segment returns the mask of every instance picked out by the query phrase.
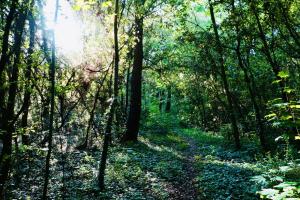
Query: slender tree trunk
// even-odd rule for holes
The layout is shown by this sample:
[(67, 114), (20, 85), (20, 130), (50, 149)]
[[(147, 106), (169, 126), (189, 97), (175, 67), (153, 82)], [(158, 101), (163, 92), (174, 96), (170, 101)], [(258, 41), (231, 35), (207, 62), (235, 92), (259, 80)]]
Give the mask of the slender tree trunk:
[[(45, 21), (46, 21), (43, 10), (43, 4), (42, 0), (38, 0), (38, 4), (40, 12), (41, 31), (42, 35), (42, 49), (45, 57), (48, 64), (51, 65), (52, 61), (51, 62), (51, 57), (48, 45), (48, 37), (47, 35)], [(50, 95), (45, 95), (44, 101), (42, 103), (42, 111), (41, 115), (42, 121), (42, 131), (47, 131), (45, 130), (49, 129), (49, 109), (50, 99)], [(46, 136), (43, 141), (40, 143), (45, 144), (47, 140), (46, 138)], [(49, 77), (50, 75), (50, 69), (49, 71)]]
[(106, 165), (108, 154), (109, 145), (111, 140), (112, 140), (111, 135), (112, 131), (113, 119), (116, 109), (118, 102), (119, 77), (119, 47), (118, 42), (119, 44), (118, 37), (118, 28), (119, 6), (119, 0), (115, 0), (115, 7), (114, 28), (114, 45), (115, 49), (114, 66), (114, 84), (113, 99), (110, 106), (110, 110), (108, 115), (108, 119), (105, 132), (104, 138), (103, 149), (101, 157), (101, 161), (99, 169), (98, 180), (98, 185), (101, 191), (105, 189), (105, 184), (104, 180), (105, 174)]
[(260, 21), (258, 12), (256, 8), (255, 7), (254, 3), (250, 2), (250, 7), (254, 15), (258, 28), (259, 32), (259, 36), (263, 44), (263, 52), (265, 53), (267, 60), (269, 63), (275, 76), (276, 76), (276, 80), (279, 81), (279, 86), (281, 91), (281, 95), (282, 99), (284, 102), (288, 102), (288, 100), (287, 93), (283, 90), (285, 89), (285, 85), (284, 81), (280, 76), (279, 78), (279, 73), (281, 69), (276, 60), (272, 57), (270, 49), (264, 32), (262, 25)]
[(160, 91), (158, 92), (158, 96), (159, 100), (158, 98), (159, 102), (159, 111), (162, 112), (163, 110), (163, 103), (164, 91)]
[[(204, 131), (207, 127), (206, 111), (205, 102), (203, 96), (200, 96), (198, 100), (199, 103), (198, 104), (200, 103), (199, 109), (203, 110), (202, 111), (202, 125), (204, 129)], [(201, 109), (200, 107), (201, 105)]]
[(78, 147), (78, 149), (83, 149), (87, 148), (89, 144), (88, 145), (89, 141), (89, 137), (90, 129), (93, 124), (94, 119), (94, 115), (97, 105), (100, 93), (100, 89), (101, 87), (99, 86), (96, 92), (94, 101), (92, 110), (91, 110), (87, 128), (86, 133), (85, 140), (83, 144)]
[[(8, 99), (5, 116), (3, 119), (4, 121), (4, 132), (3, 145), (3, 149), (2, 153), (0, 157), (1, 172), (0, 177), (0, 195), (4, 195), (5, 182), (7, 181), (10, 168), (11, 168), (12, 141), (12, 135), (15, 130), (15, 126), (14, 119), (15, 115), (14, 111), (15, 107), (16, 97), (18, 86), (19, 69), (21, 50), (25, 21), (27, 17), (27, 11), (21, 10), (16, 24), (15, 31), (13, 50), (14, 56), (14, 62), (12, 67), (11, 74), (9, 77), (9, 84)], [(24, 5), (25, 6), (27, 2), (25, 2)]]
[[(25, 91), (23, 100), (23, 104), (24, 108), (23, 115), (21, 121), (21, 128), (26, 129), (28, 125), (28, 117), (30, 102), (32, 86), (30, 83), (31, 81), (31, 72), (33, 61), (33, 55), (35, 40), (35, 22), (34, 17), (32, 11), (30, 11), (29, 16), (29, 23), (30, 35), (30, 39), (28, 51), (28, 56), (27, 67), (25, 73), (26, 80), (25, 87)], [(29, 136), (23, 134), (22, 137), (22, 143), (26, 145), (30, 144), (29, 143)], [(34, 4), (34, 1), (32, 1), (31, 4)], [(32, 5), (31, 8), (33, 7)]]
[(114, 101), (113, 114), (115, 117), (116, 134), (118, 134), (119, 130), (120, 122), (120, 115), (116, 112), (119, 111), (119, 67), (120, 58), (119, 51), (119, 39), (118, 35), (119, 29), (118, 31), (119, 21), (119, 0), (115, 0), (115, 4), (114, 27), (114, 96), (113, 94)]
[(113, 99), (111, 104), (110, 107), (107, 123), (104, 136), (104, 140), (100, 163), (99, 171), (98, 176), (98, 186), (100, 190), (104, 190), (105, 188), (105, 182), (104, 177), (105, 179), (105, 173), (106, 165), (108, 154), (109, 144), (111, 140), (111, 135), (113, 118), (114, 108), (114, 102), (115, 100)]
[[(55, 46), (56, 48), (55, 41), (55, 33), (53, 29), (52, 34), (52, 54), (52, 60), (50, 68), (50, 80), (51, 84), (50, 97), (50, 110), (49, 125), (48, 146), (48, 150), (46, 158), (45, 172), (44, 181), (43, 192), (42, 199), (45, 200), (47, 199), (48, 187), (50, 172), (50, 162), (52, 150), (52, 144), (53, 132), (54, 126), (53, 128), (54, 114), (55, 94), (55, 79), (56, 59), (56, 53)], [(59, 4), (59, 0), (56, 0), (56, 6), (55, 10), (54, 23), (58, 22), (57, 21)]]
[(130, 76), (130, 67), (131, 63), (130, 61), (129, 66), (127, 70), (126, 79), (126, 87), (125, 102), (125, 113), (126, 117), (128, 115), (129, 99), (129, 90), (130, 86), (129, 88)]
[[(244, 79), (246, 83), (250, 96), (254, 109), (255, 113), (258, 131), (261, 145), (264, 150), (267, 150), (267, 145), (265, 137), (264, 125), (263, 125), (261, 113), (260, 109), (256, 100), (256, 92), (255, 94), (254, 89), (251, 85), (251, 82), (255, 81), (250, 79), (249, 73), (243, 61), (241, 51), (241, 40), (240, 31), (239, 27), (238, 22), (235, 22), (236, 35), (237, 39), (236, 55), (237, 55), (239, 67), (243, 70), (244, 74)], [(234, 1), (232, 1), (232, 6), (233, 12), (235, 12)]]
[(166, 106), (166, 110), (165, 108), (166, 113), (169, 113), (171, 110), (171, 87), (170, 85), (167, 89), (167, 97)]
[(230, 116), (233, 132), (234, 139), (235, 141), (235, 145), (237, 149), (240, 149), (241, 145), (240, 144), (240, 137), (239, 130), (238, 130), (236, 117), (234, 111), (233, 104), (231, 96), (231, 93), (229, 89), (229, 86), (226, 73), (223, 55), (223, 50), (222, 45), (220, 40), (216, 22), (215, 19), (214, 10), (211, 0), (209, 0), (209, 7), (210, 11), (211, 19), (213, 26), (216, 41), (217, 49), (217, 50), (219, 54), (219, 62), (221, 69), (221, 76), (223, 83), (227, 99), (228, 103), (228, 111)]
[(132, 72), (131, 83), (131, 87), (130, 106), (129, 115), (127, 121), (126, 127), (126, 131), (122, 139), (124, 142), (129, 141), (137, 141), (138, 134), (139, 130), (141, 110), (141, 98), (142, 76), (143, 54), (143, 17), (141, 16), (136, 15), (135, 17), (136, 35), (136, 43), (134, 51), (134, 60)]
[(298, 33), (295, 29), (294, 27), (297, 27), (293, 24), (292, 24), (290, 19), (288, 11), (289, 9), (284, 6), (281, 1), (278, 1), (279, 9), (281, 13), (282, 18), (284, 21), (284, 25), (285, 25), (287, 29), (294, 41), (297, 45), (299, 48), (300, 46), (300, 37)]
[(260, 142), (263, 148), (264, 149), (266, 150), (267, 145), (265, 137), (264, 125), (263, 125), (261, 113), (260, 109), (256, 100), (256, 95), (252, 87), (251, 86), (251, 79), (250, 79), (248, 71), (244, 65), (242, 61), (241, 54), (238, 46), (236, 53), (237, 53), (238, 61), (240, 68), (243, 70), (244, 74), (244, 79), (248, 88), (251, 100), (254, 108), (256, 119), (258, 131), (259, 132)]

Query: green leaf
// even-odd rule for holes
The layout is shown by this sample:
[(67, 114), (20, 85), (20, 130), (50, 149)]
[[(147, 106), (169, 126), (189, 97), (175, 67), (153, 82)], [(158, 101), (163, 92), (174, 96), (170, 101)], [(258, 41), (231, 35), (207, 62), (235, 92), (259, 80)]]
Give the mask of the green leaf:
[(111, 7), (112, 6), (112, 2), (111, 1), (107, 1), (102, 3), (102, 7), (107, 8), (107, 7)]
[(285, 121), (286, 120), (292, 119), (292, 116), (290, 115), (283, 115), (285, 116), (281, 116), (280, 119)]
[(275, 113), (272, 113), (267, 115), (266, 114), (265, 118), (270, 119), (271, 119), (277, 116)]
[(273, 84), (277, 84), (281, 82), (281, 80), (276, 80), (271, 83)]
[(197, 12), (201, 12), (205, 11), (205, 10), (204, 6), (200, 5), (197, 5), (195, 8), (196, 13)]
[(287, 71), (280, 71), (278, 74), (279, 77), (283, 79), (285, 79), (289, 77), (289, 72)]
[(279, 190), (273, 189), (262, 189), (264, 190), (257, 192), (260, 194), (261, 198), (266, 198), (264, 197), (270, 198), (274, 196), (279, 193)]
[(290, 88), (286, 87), (285, 89), (284, 87), (284, 92), (286, 92), (288, 94), (292, 93), (294, 90)]
[(290, 108), (300, 109), (300, 105), (290, 105)]
[(273, 187), (276, 189), (284, 190), (282, 189), (293, 186), (297, 186), (297, 182), (284, 182), (279, 184)]

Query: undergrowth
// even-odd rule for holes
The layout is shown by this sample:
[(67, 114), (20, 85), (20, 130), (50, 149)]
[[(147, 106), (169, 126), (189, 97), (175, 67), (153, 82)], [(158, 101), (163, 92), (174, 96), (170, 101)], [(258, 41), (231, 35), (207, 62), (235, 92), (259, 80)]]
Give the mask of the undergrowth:
[[(138, 142), (114, 146), (110, 148), (106, 179), (106, 191), (100, 192), (97, 188), (97, 176), (101, 152), (96, 149), (87, 151), (81, 151), (75, 150), (65, 154), (65, 163), (61, 163), (59, 153), (55, 154), (52, 160), (50, 197), (61, 199), (131, 199), (135, 200), (150, 199), (171, 199), (170, 188), (175, 188), (190, 180), (185, 167), (189, 157), (193, 158), (193, 167), (196, 173), (194, 186), (197, 190), (200, 199), (249, 200), (262, 198), (269, 199), (286, 199), (290, 198), (299, 199), (300, 185), (300, 162), (290, 156), (286, 159), (273, 152), (263, 156), (256, 142), (243, 140), (243, 148), (238, 151), (225, 139), (224, 135), (212, 132), (204, 132), (195, 128), (182, 128), (178, 127), (178, 121), (174, 115), (155, 113), (145, 122)], [(32, 184), (31, 189), (26, 191), (21, 188), (13, 192), (13, 199), (31, 199), (38, 199), (41, 187), (34, 184), (43, 177), (39, 174), (31, 174), (29, 180)], [(37, 159), (32, 161), (33, 167), (41, 167)], [(62, 175), (62, 164), (66, 172)]]

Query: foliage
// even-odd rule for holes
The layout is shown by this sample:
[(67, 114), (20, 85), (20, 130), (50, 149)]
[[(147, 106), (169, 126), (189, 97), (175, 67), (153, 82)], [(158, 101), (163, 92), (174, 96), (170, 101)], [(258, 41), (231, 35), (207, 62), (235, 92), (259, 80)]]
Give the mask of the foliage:
[[(75, 0), (1, 0), (0, 7), (0, 199), (46, 199), (47, 194), (52, 199), (194, 199), (198, 196), (202, 199), (280, 199), (299, 198), (299, 169), (300, 81), (300, 41), (299, 30), (300, 2), (291, 0), (261, 1), (239, 0)], [(67, 53), (61, 45), (77, 34), (81, 37), (68, 44)], [(128, 144), (124, 138), (134, 133), (139, 137), (128, 137)], [(106, 186), (105, 191), (99, 184), (103, 179)], [(130, 124), (136, 125), (131, 132)], [(72, 26), (79, 28), (74, 32)]]
[(287, 164), (289, 165), (276, 167), (275, 169), (275, 166), (268, 171), (259, 176), (253, 177), (253, 181), (262, 188), (261, 190), (257, 192), (263, 200), (264, 199), (280, 199), (295, 198), (299, 198), (300, 196), (299, 186), (300, 186), (299, 178), (299, 173), (300, 165), (295, 162), (291, 162)]

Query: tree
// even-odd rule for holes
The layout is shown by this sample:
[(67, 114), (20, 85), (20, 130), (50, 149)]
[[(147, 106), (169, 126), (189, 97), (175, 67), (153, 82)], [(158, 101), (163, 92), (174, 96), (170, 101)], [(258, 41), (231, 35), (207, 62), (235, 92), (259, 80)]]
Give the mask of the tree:
[(240, 144), (239, 131), (237, 126), (237, 122), (234, 109), (233, 106), (231, 93), (229, 89), (229, 84), (228, 84), (226, 72), (224, 64), (224, 60), (223, 49), (219, 36), (216, 22), (215, 18), (214, 9), (212, 4), (210, 0), (209, 1), (209, 6), (212, 24), (213, 26), (215, 36), (216, 44), (217, 51), (219, 55), (218, 58), (221, 71), (221, 76), (223, 83), (225, 91), (227, 98), (228, 105), (228, 110), (230, 117), (233, 131), (233, 135), (235, 140), (235, 145), (238, 150), (241, 146)]
[[(14, 32), (14, 44), (13, 46), (14, 60), (9, 78), (8, 98), (5, 110), (6, 112), (6, 116), (2, 118), (4, 123), (3, 124), (3, 130), (4, 134), (3, 141), (3, 151), (0, 157), (1, 172), (0, 179), (1, 180), (0, 185), (0, 194), (2, 197), (5, 187), (5, 183), (8, 178), (8, 174), (10, 170), (11, 166), (12, 146), (13, 133), (15, 130), (14, 126), (15, 124), (15, 114), (16, 96), (18, 88), (19, 68), (21, 52), (21, 48), (23, 40), (23, 34), (25, 23), (26, 18), (27, 20), (29, 1), (25, 1), (20, 9), (20, 13), (18, 16)], [(2, 111), (2, 116), (4, 113)]]
[(135, 41), (134, 56), (132, 72), (131, 81), (131, 87), (130, 104), (129, 113), (126, 126), (126, 131), (123, 137), (123, 141), (137, 141), (140, 123), (141, 107), (142, 79), (143, 57), (143, 22), (144, 18), (143, 14), (139, 12), (144, 4), (144, 0), (135, 2), (135, 7), (136, 11), (135, 16)]
[[(53, 130), (54, 128), (53, 123), (54, 119), (55, 89), (55, 79), (56, 59), (56, 52), (55, 47), (56, 49), (55, 40), (55, 33), (53, 29), (52, 32), (52, 46), (51, 44), (52, 53), (50, 69), (50, 113), (49, 124), (48, 145), (48, 150), (46, 158), (45, 173), (44, 179), (43, 194), (42, 199), (45, 200), (47, 199), (48, 186), (50, 173), (50, 162), (52, 150)], [(58, 12), (59, 6), (59, 0), (56, 0), (56, 4), (54, 18), (54, 23), (57, 23)]]
[[(237, 44), (235, 49), (237, 57), (239, 67), (243, 70), (244, 74), (244, 79), (248, 88), (251, 99), (255, 112), (258, 130), (259, 135), (261, 144), (263, 148), (263, 149), (267, 150), (267, 142), (265, 138), (265, 133), (264, 126), (262, 120), (262, 115), (258, 104), (256, 99), (257, 97), (256, 93), (254, 92), (256, 89), (254, 86), (253, 81), (255, 80), (251, 80), (248, 70), (244, 63), (241, 50), (242, 36), (239, 24), (240, 19), (239, 21), (238, 17), (237, 19), (233, 19), (234, 27), (235, 27), (236, 37)], [(239, 14), (241, 14), (236, 12), (234, 0), (232, 1), (231, 2), (232, 12), (233, 16), (239, 16)]]
[(108, 154), (109, 143), (111, 142), (112, 136), (113, 117), (114, 117), (118, 104), (119, 76), (119, 41), (118, 36), (119, 6), (119, 0), (115, 0), (114, 21), (114, 80), (113, 95), (109, 109), (107, 122), (105, 131), (104, 136), (103, 148), (101, 157), (101, 161), (99, 170), (98, 179), (98, 185), (101, 191), (105, 189), (105, 183), (104, 181), (106, 165)]

